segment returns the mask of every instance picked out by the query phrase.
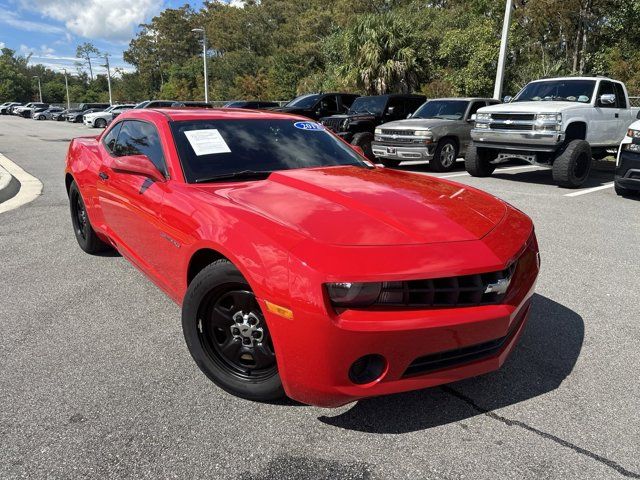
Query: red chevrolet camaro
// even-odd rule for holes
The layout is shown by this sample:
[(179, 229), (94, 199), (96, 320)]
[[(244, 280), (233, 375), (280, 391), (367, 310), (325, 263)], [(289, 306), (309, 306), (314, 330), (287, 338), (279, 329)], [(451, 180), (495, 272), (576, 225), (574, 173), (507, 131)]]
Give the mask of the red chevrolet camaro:
[(424, 388), (499, 369), (516, 343), (526, 321), (539, 267), (538, 248), (531, 220), (519, 210), (474, 188), (429, 176), (376, 167), (347, 144), (308, 119), (282, 114), (236, 110), (163, 109), (126, 111), (98, 138), (77, 138), (70, 143), (65, 177), (75, 235), (81, 248), (88, 254), (115, 247), (182, 307), (182, 323), (187, 346), (200, 369), (220, 387), (240, 397), (266, 401), (286, 395), (301, 402), (330, 407), (373, 396)]

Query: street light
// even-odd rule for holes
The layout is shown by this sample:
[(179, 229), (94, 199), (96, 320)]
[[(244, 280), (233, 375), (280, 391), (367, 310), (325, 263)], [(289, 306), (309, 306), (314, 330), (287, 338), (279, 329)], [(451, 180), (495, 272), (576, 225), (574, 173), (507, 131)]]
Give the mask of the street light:
[(494, 98), (500, 100), (502, 92), (506, 57), (506, 53), (508, 42), (508, 36), (511, 18), (512, 6), (512, 0), (507, 0), (506, 3), (501, 42), (499, 57), (494, 90)]
[(204, 75), (204, 82), (205, 98), (205, 102), (208, 102), (208, 85), (207, 62), (207, 56), (206, 35), (206, 31), (202, 28), (193, 28), (192, 32), (202, 33), (203, 39), (203, 53)]
[(70, 108), (70, 100), (69, 91), (67, 74), (67, 70), (62, 68), (65, 80), (66, 95), (67, 101), (67, 110), (71, 109)]
[(105, 65), (101, 65), (107, 69), (108, 93), (109, 91), (109, 102), (111, 106), (113, 104), (112, 99), (112, 93), (110, 75), (109, 54), (105, 52), (104, 56), (106, 63)]
[(38, 79), (38, 83), (39, 93), (40, 103), (43, 103), (42, 91), (41, 86), (40, 77), (36, 75), (34, 75), (33, 78), (37, 78)]

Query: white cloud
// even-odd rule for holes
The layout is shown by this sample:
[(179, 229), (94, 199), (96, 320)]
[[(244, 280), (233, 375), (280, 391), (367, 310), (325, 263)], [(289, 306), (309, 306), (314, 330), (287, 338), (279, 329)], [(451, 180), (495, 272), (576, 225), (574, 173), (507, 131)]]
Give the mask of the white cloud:
[(0, 49), (1, 49), (5, 48), (5, 44), (4, 42), (0, 42)]
[(130, 0), (126, 1), (118, 0), (20, 0), (23, 7), (51, 18), (63, 22), (68, 30), (73, 33), (88, 38), (103, 39), (113, 41), (125, 41), (131, 38), (136, 27), (160, 11), (163, 5), (163, 0)]

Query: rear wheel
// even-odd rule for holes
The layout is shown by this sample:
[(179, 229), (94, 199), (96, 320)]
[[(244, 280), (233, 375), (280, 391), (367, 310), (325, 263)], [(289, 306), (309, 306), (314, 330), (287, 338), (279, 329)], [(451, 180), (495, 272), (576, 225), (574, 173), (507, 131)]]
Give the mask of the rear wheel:
[(496, 165), (490, 162), (495, 158), (495, 154), (490, 150), (479, 148), (476, 145), (472, 144), (468, 148), (465, 157), (465, 169), (471, 176), (478, 177), (488, 177), (494, 172)]
[(351, 142), (352, 145), (360, 147), (363, 151), (366, 157), (370, 160), (375, 160), (372, 149), (372, 142), (374, 138), (372, 134), (368, 132), (361, 132), (355, 134)]
[(592, 166), (592, 155), (590, 146), (588, 142), (584, 140), (572, 140), (566, 146), (560, 155), (553, 162), (552, 172), (554, 181), (560, 186), (566, 188), (577, 188), (584, 184), (588, 177)]
[(81, 249), (87, 253), (94, 254), (110, 249), (111, 247), (99, 238), (97, 234), (91, 226), (84, 201), (75, 181), (70, 184), (69, 194), (70, 210), (73, 228), (76, 239)]
[(255, 296), (247, 282), (234, 265), (226, 259), (221, 259), (204, 268), (193, 280), (189, 286), (183, 303), (182, 314), (183, 331), (188, 348), (197, 365), (215, 384), (233, 395), (256, 401), (269, 401), (284, 397), (284, 392), (278, 372), (274, 348), (267, 324)]
[(438, 144), (435, 150), (434, 155), (430, 162), (431, 169), (436, 172), (442, 172), (451, 171), (455, 166), (458, 155), (458, 146), (456, 141), (451, 138), (443, 138)]

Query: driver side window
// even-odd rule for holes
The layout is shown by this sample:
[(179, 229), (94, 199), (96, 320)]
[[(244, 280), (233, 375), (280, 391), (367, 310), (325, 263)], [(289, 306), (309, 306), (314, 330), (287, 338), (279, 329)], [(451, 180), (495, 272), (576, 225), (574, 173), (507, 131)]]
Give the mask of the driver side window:
[(114, 150), (114, 155), (119, 156), (144, 155), (149, 158), (158, 170), (166, 175), (167, 171), (161, 143), (156, 128), (149, 123), (135, 120), (127, 120), (121, 122), (122, 126), (118, 135)]
[(103, 138), (103, 144), (108, 151), (113, 155), (115, 155), (115, 149), (116, 141), (122, 125), (122, 123), (116, 123), (110, 130)]

